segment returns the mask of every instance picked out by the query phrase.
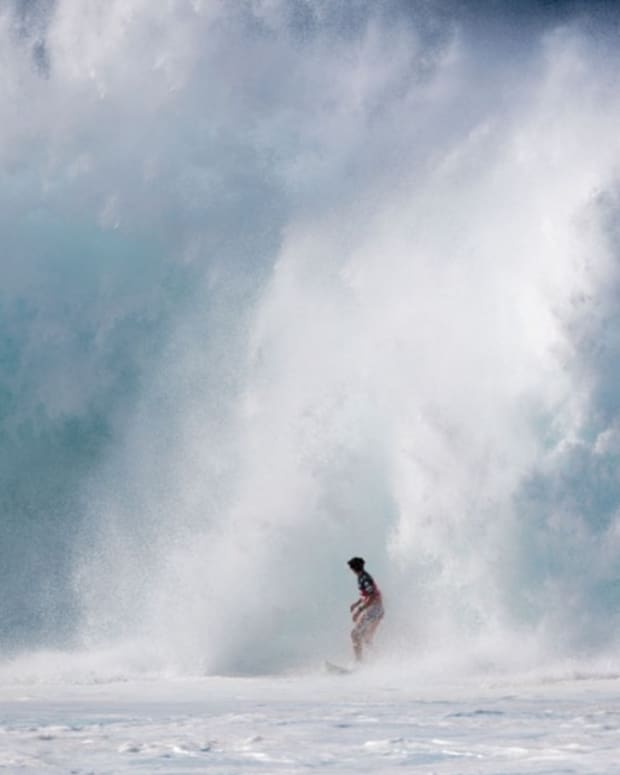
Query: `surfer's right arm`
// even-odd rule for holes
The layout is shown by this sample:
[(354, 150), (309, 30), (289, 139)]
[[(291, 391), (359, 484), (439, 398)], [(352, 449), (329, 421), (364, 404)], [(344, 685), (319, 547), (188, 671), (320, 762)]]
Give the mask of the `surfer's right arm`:
[(350, 610), (352, 614), (352, 618), (355, 623), (365, 608), (365, 601), (361, 598), (356, 601), (350, 606)]

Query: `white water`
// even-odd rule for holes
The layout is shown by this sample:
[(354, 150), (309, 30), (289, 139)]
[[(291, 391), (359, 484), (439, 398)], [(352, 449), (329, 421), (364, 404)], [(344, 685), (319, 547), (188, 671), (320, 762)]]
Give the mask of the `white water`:
[[(617, 773), (620, 756), (617, 693), (620, 571), (618, 321), (618, 191), (620, 103), (615, 9), (602, 3), (486, 9), (476, 4), (271, 0), (156, 3), (143, 0), (26, 0), (0, 5), (0, 224), (4, 246), (0, 295), (0, 769), (11, 773), (198, 772), (414, 771), (446, 774)], [(371, 662), (355, 675), (330, 677), (319, 669), (323, 659), (350, 660), (348, 607), (357, 592), (346, 559), (364, 555), (383, 592), (387, 611)]]
[[(353, 553), (366, 556), (389, 601), (383, 648), (396, 654), (442, 651), (447, 662), (488, 661), (512, 665), (616, 647), (618, 542), (615, 477), (604, 479), (609, 501), (591, 503), (616, 452), (601, 452), (603, 441), (615, 439), (616, 415), (599, 383), (615, 379), (589, 352), (613, 320), (615, 189), (620, 104), (611, 74), (615, 55), (576, 23), (542, 28), (505, 53), (508, 31), (500, 24), (487, 41), (485, 25), (446, 26), (432, 36), (415, 15), (373, 16), (347, 37), (328, 16), (299, 41), (282, 4), (256, 6), (263, 36), (248, 31), (244, 15), (194, 10), (196, 31), (175, 15), (164, 38), (174, 83), (165, 94), (193, 94), (199, 83), (211, 85), (203, 108), (183, 103), (180, 116), (217, 127), (214, 146), (201, 135), (194, 142), (210, 157), (201, 173), (219, 176), (214, 190), (226, 195), (230, 173), (219, 135), (227, 126), (243, 152), (255, 154), (252, 180), (269, 179), (280, 237), (274, 253), (253, 256), (253, 231), (244, 232), (248, 255), (240, 277), (202, 247), (206, 285), (177, 325), (115, 453), (87, 493), (90, 515), (78, 547), (78, 587), (87, 646), (130, 635), (144, 645), (146, 670), (159, 664), (209, 671), (256, 671), (286, 668), (346, 643), (346, 612), (353, 585), (344, 562)], [(233, 213), (243, 230), (255, 203), (244, 199)], [(232, 67), (223, 50), (241, 43), (246, 47)], [(213, 88), (209, 67), (228, 75)], [(135, 58), (123, 38), (116, 56)], [(140, 6), (135, 19), (151, 19), (153, 13)]]
[(0, 767), (11, 773), (132, 772), (297, 773), (320, 771), (340, 773), (409, 771), (442, 775), (540, 773), (571, 773), (605, 775), (616, 772), (619, 752), (617, 681), (564, 681), (546, 685), (524, 681), (479, 686), (419, 685), (407, 686), (402, 675), (341, 677), (217, 678), (83, 686), (14, 687), (7, 691), (0, 706)]
[[(1, 8), (0, 223), (5, 240), (0, 305), (2, 635), (0, 768), (24, 772), (215, 771), (396, 770), (404, 765), (440, 773), (614, 773), (618, 759), (617, 712), (620, 551), (618, 456), (617, 182), (620, 147), (617, 49), (595, 16), (463, 13), (426, 3), (178, 2), (60, 0)], [(349, 606), (356, 589), (345, 560), (362, 554), (384, 592), (387, 614), (377, 639), (377, 662), (354, 680), (336, 680), (316, 672), (323, 658), (349, 660)]]

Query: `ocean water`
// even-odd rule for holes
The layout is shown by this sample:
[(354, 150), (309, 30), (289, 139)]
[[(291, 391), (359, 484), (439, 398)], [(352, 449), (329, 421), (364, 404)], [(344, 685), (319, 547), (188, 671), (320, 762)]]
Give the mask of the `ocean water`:
[[(351, 702), (381, 702), (406, 677), (393, 706), (395, 718), (411, 703), (432, 701), (432, 687), (441, 679), (454, 714), (477, 713), (480, 687), (515, 681), (526, 693), (546, 691), (561, 725), (565, 692), (555, 683), (567, 680), (574, 718), (587, 719), (573, 743), (586, 746), (578, 764), (447, 764), (434, 747), (385, 720), (376, 739), (368, 730), (352, 742), (371, 754), (367, 768), (390, 762), (426, 766), (426, 772), (614, 772), (613, 720), (590, 714), (618, 713), (610, 705), (620, 668), (620, 92), (615, 3), (470, 3), (382, 0), (6, 0), (0, 4), (0, 685), (7, 700), (4, 736), (53, 722), (56, 695), (63, 730), (82, 712), (93, 722), (111, 695), (103, 686), (128, 686), (123, 714), (154, 713), (159, 724), (170, 697), (214, 691), (218, 712), (255, 687), (275, 698), (293, 681), (291, 702), (265, 711), (272, 726), (286, 716), (286, 706), (303, 715), (315, 679), (326, 689), (310, 712), (327, 717), (343, 686), (320, 672), (323, 660), (349, 661), (349, 603), (355, 598), (355, 580), (345, 563), (352, 554), (365, 557), (388, 610), (376, 641), (376, 653)], [(513, 711), (530, 715), (527, 736), (542, 717), (516, 689), (517, 705), (504, 708), (500, 689), (492, 698), (505, 716), (493, 734), (531, 751), (516, 731)], [(19, 740), (24, 759), (5, 758), (4, 768), (56, 767), (62, 772), (77, 747), (58, 763), (36, 758), (37, 734)], [(443, 704), (432, 722), (437, 740), (446, 719), (488, 720), (486, 716), (455, 716)], [(244, 771), (246, 760), (217, 760), (225, 771)], [(472, 750), (488, 735), (471, 727)], [(307, 743), (321, 739), (320, 725), (309, 729)], [(101, 760), (102, 772), (125, 764)]]
[(42, 685), (5, 689), (0, 708), (0, 769), (12, 773), (180, 773), (203, 772), (233, 775), (249, 773), (373, 772), (386, 773), (414, 772), (429, 775), (611, 775), (618, 771), (618, 682), (594, 679), (550, 683), (504, 680), (498, 683), (447, 685), (439, 681), (423, 686), (415, 678), (404, 686), (401, 675), (385, 673), (350, 676), (207, 677), (90, 685)]

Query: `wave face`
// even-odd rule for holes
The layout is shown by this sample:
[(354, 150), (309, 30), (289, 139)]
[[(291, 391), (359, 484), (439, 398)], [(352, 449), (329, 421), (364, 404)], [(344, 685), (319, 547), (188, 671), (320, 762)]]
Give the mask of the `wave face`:
[(620, 405), (619, 229), (620, 101), (615, 11), (604, 4), (560, 5), (541, 14), (538, 2), (511, 14), (490, 4), (323, 2), (288, 0), (150, 2), (146, 0), (29, 1), (0, 10), (0, 146), (3, 258), (0, 292), (0, 581), (0, 645), (13, 657), (40, 649), (116, 650), (133, 670), (277, 671), (348, 645), (348, 608), (356, 589), (345, 560), (361, 553), (383, 590), (389, 612), (381, 634), (384, 653), (519, 664), (612, 653), (620, 631)]

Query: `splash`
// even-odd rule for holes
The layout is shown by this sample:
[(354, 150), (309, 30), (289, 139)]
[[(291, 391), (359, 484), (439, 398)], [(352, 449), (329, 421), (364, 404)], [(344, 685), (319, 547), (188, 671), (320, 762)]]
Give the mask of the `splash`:
[(515, 664), (604, 653), (616, 643), (618, 564), (618, 417), (616, 375), (618, 97), (614, 79), (619, 57), (592, 15), (537, 18), (516, 22), (424, 4), (182, 3), (165, 9), (140, 1), (78, 4), (31, 4), (27, 21), (6, 10), (1, 18), (4, 82), (2, 225), (9, 248), (2, 291), (5, 500), (8, 556), (29, 558), (4, 565), (10, 612), (2, 638), (16, 650), (60, 643), (95, 651), (141, 654), (144, 670), (277, 671), (347, 646), (347, 605), (356, 593), (345, 560), (361, 553), (381, 585), (389, 608), (380, 642), (383, 654)]

